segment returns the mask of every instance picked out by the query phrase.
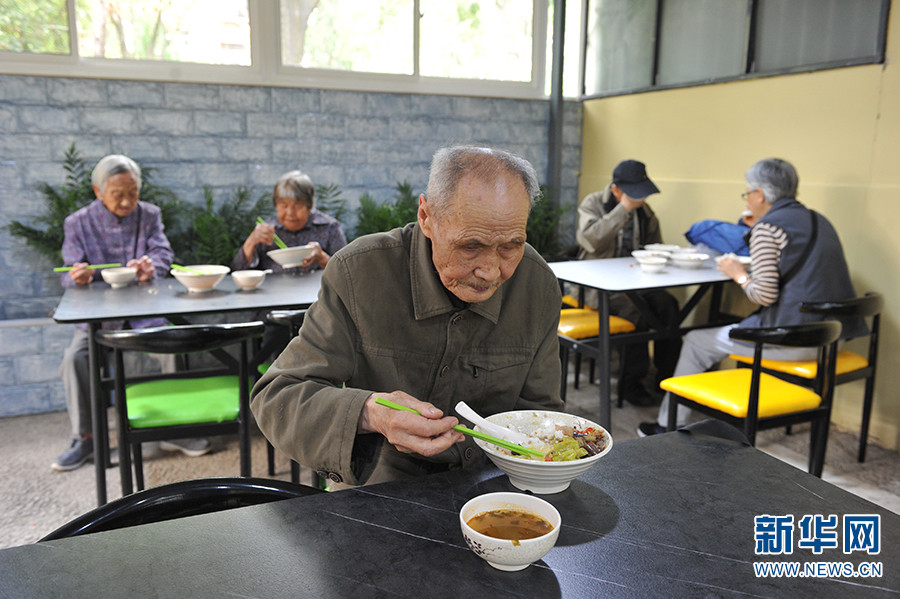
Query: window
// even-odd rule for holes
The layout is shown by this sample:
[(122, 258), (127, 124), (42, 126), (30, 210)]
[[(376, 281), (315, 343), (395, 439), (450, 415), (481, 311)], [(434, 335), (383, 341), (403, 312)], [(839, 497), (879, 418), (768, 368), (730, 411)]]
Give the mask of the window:
[(69, 29), (66, 3), (62, 0), (31, 0), (27, 2), (20, 0), (0, 0), (0, 51), (57, 54), (69, 54)]
[(0, 0), (0, 73), (71, 76), (261, 85), (308, 86), (331, 89), (540, 98), (544, 90), (548, 0)]
[(147, 59), (210, 64), (250, 65), (250, 32), (247, 0), (194, 0), (182, 3), (174, 3), (170, 0), (77, 0), (78, 48), (79, 56), (118, 59)]
[(745, 77), (879, 62), (883, 61), (889, 0), (588, 0), (588, 29), (585, 47), (585, 93), (590, 96), (614, 94)]

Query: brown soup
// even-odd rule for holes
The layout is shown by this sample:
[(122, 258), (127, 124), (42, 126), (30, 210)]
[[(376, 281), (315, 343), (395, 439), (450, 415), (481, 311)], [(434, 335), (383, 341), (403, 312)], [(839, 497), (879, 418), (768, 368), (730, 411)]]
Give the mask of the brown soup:
[(480, 514), (470, 519), (467, 523), (472, 529), (487, 536), (516, 541), (539, 537), (553, 530), (553, 526), (545, 519), (537, 515), (524, 511), (512, 509), (499, 509)]

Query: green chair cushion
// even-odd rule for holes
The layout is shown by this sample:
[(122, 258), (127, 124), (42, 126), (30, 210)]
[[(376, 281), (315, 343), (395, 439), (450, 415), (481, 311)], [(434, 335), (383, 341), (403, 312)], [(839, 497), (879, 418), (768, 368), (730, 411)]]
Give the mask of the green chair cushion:
[(130, 426), (135, 429), (236, 420), (239, 415), (239, 384), (237, 375), (227, 375), (212, 377), (162, 380), (137, 383), (126, 387), (128, 419)]
[(257, 367), (257, 371), (261, 374), (265, 374), (271, 365), (273, 363), (269, 362), (262, 362), (264, 363), (260, 363)]

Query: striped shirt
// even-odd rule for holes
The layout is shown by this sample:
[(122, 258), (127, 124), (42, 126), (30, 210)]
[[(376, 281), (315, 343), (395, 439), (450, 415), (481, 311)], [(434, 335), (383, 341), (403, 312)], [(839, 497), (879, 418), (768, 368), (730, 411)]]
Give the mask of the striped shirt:
[(752, 228), (750, 240), (750, 250), (752, 277), (744, 288), (747, 297), (753, 302), (763, 306), (773, 305), (779, 298), (780, 286), (780, 273), (778, 268), (781, 260), (782, 253), (788, 242), (788, 237), (785, 231), (779, 227), (767, 222), (759, 222)]

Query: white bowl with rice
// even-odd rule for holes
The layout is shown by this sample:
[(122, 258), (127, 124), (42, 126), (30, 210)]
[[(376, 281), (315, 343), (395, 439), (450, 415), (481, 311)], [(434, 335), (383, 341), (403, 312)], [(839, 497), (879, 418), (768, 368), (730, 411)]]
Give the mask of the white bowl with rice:
[[(573, 434), (577, 432), (585, 433), (591, 429), (596, 433), (596, 446), (586, 451), (594, 454), (568, 461), (548, 461), (516, 455), (511, 452), (479, 439), (474, 440), (492, 462), (505, 473), (514, 487), (538, 494), (552, 494), (566, 490), (572, 481), (592, 467), (611, 450), (613, 443), (611, 435), (601, 426), (584, 418), (559, 412), (528, 410), (519, 410), (492, 415), (485, 419), (491, 422), (525, 434), (530, 438), (525, 445), (545, 453), (567, 437), (584, 442), (584, 437)], [(571, 441), (565, 441), (564, 445), (571, 445)]]

